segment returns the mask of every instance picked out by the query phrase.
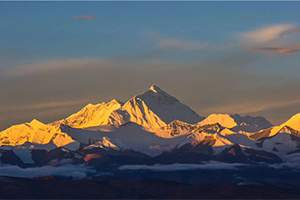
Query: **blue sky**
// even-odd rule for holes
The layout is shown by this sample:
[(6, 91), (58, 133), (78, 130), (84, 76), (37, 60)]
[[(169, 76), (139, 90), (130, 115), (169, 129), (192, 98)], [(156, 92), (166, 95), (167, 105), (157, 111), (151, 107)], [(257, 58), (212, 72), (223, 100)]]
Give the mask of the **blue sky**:
[(65, 117), (75, 112), (88, 103), (97, 103), (117, 98), (124, 102), (134, 95), (144, 91), (154, 83), (191, 107), (201, 116), (206, 116), (211, 113), (218, 113), (262, 115), (275, 124), (281, 123), (300, 111), (299, 77), (300, 19), (300, 2), (269, 2), (264, 2), (0, 2), (0, 24), (1, 28), (0, 47), (0, 106), (4, 111), (0, 113), (0, 129), (36, 118), (46, 123)]

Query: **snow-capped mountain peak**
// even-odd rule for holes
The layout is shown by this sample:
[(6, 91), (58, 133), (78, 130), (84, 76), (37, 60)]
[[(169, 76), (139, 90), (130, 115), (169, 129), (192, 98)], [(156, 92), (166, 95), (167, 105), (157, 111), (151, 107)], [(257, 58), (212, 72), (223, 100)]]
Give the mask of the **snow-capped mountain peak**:
[(35, 127), (43, 127), (46, 125), (36, 119), (34, 119), (29, 123), (28, 123), (30, 126)]
[(128, 120), (148, 128), (153, 129), (159, 128), (165, 126), (171, 122), (176, 119), (184, 122), (191, 123), (196, 123), (204, 119), (197, 114), (187, 106), (183, 104), (174, 97), (165, 92), (158, 87), (154, 85), (149, 88), (150, 89), (143, 93), (144, 94), (137, 95), (132, 98), (123, 105), (121, 109), (118, 109), (123, 111), (123, 118), (129, 118)]
[(163, 93), (165, 92), (158, 87), (159, 86), (153, 85), (148, 89), (156, 93)]

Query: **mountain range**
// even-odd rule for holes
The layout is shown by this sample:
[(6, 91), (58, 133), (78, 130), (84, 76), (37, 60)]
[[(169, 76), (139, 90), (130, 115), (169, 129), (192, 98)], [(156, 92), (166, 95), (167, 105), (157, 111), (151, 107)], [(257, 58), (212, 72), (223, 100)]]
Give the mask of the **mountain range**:
[(129, 177), (122, 172), (128, 172), (132, 169), (141, 170), (164, 171), (163, 165), (171, 166), (174, 171), (186, 169), (210, 169), (208, 167), (233, 170), (243, 167), (256, 165), (271, 168), (297, 167), (300, 160), (300, 113), (293, 116), (283, 124), (276, 127), (263, 117), (258, 117), (223, 114), (212, 114), (207, 117), (200, 116), (190, 108), (158, 87), (153, 85), (145, 92), (132, 98), (124, 103), (114, 99), (107, 103), (89, 104), (76, 113), (64, 119), (45, 124), (35, 119), (28, 123), (13, 126), (0, 132), (0, 160), (2, 165), (10, 165), (26, 168), (73, 165), (94, 170), (98, 173), (88, 174), (93, 176), (105, 173), (119, 177)]

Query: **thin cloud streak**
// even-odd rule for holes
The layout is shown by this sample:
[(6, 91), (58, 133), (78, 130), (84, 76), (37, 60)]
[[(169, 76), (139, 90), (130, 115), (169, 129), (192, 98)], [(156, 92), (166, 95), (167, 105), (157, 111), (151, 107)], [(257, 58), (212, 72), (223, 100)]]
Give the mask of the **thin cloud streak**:
[(223, 47), (215, 47), (212, 45), (207, 43), (203, 43), (200, 41), (186, 40), (169, 37), (166, 37), (156, 32), (151, 31), (147, 34), (147, 38), (148, 40), (149, 38), (152, 43), (152, 48), (149, 49), (141, 52), (136, 55), (130, 56), (122, 60), (126, 60), (128, 62), (132, 62), (141, 61), (158, 58), (163, 56), (167, 56), (172, 54), (179, 53), (197, 51), (203, 50), (212, 49), (220, 50)]
[(276, 55), (280, 54), (293, 53), (299, 51), (298, 49), (292, 49), (286, 48), (288, 49), (281, 49), (275, 52), (266, 53), (265, 55)]
[(292, 28), (292, 29), (285, 31), (284, 31), (280, 34), (283, 35), (291, 33), (297, 34), (300, 33), (300, 29), (298, 29)]
[(100, 21), (102, 20), (89, 15), (80, 15), (72, 17), (74, 19), (80, 19), (95, 20)]
[(157, 44), (157, 48), (167, 49), (168, 50), (179, 51), (183, 50), (184, 51), (191, 51), (203, 49), (209, 46), (207, 44), (203, 44), (197, 41), (185, 41), (176, 39), (168, 38), (160, 38)]
[(66, 60), (47, 61), (21, 66), (13, 67), (6, 71), (6, 75), (9, 76), (24, 76), (38, 74), (45, 73), (53, 71), (57, 71), (66, 70), (68, 71), (80, 69), (88, 69), (95, 68), (98, 66), (103, 66), (107, 65), (107, 61), (105, 61), (102, 59), (68, 59)]
[(267, 52), (268, 53), (263, 53), (263, 55), (273, 55), (282, 54), (291, 53), (299, 51), (300, 45), (300, 44), (298, 44), (293, 46), (287, 47), (248, 47), (246, 48), (247, 50), (263, 52)]
[(192, 51), (204, 49), (210, 47), (210, 45), (203, 43), (199, 41), (192, 41), (180, 39), (178, 39), (170, 37), (166, 37), (158, 33), (154, 32), (150, 32), (149, 36), (150, 38), (154, 43), (155, 48), (164, 50), (173, 51)]
[(88, 100), (86, 99), (80, 99), (82, 100), (78, 100), (72, 101), (73, 100), (65, 101), (58, 101), (42, 103), (38, 104), (28, 105), (25, 107), (28, 109), (43, 109), (56, 108), (72, 106), (82, 104), (88, 102)]
[(243, 103), (232, 105), (215, 107), (202, 110), (202, 112), (209, 113), (214, 113), (217, 111), (221, 113), (223, 113), (236, 114), (234, 113), (243, 114), (254, 113), (259, 112), (271, 110), (271, 109), (276, 108), (284, 107), (289, 105), (291, 106), (300, 103), (300, 100), (290, 100), (292, 101), (274, 102), (263, 102), (257, 103), (259, 102), (252, 103), (246, 102), (248, 103)]

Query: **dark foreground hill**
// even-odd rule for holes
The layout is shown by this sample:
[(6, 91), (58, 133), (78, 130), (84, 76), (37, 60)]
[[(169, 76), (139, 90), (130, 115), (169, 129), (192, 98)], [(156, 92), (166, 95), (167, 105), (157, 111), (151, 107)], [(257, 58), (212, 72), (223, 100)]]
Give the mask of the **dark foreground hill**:
[(45, 177), (34, 179), (17, 178), (7, 177), (1, 177), (0, 184), (0, 197), (3, 199), (300, 199), (300, 193), (299, 188), (285, 188), (258, 181), (248, 181), (241, 185), (231, 184), (217, 184), (213, 183), (209, 184), (201, 184), (191, 185), (168, 181), (156, 180), (133, 181), (129, 181), (112, 178), (105, 178), (89, 180), (77, 180), (79, 181), (63, 180), (52, 177)]

